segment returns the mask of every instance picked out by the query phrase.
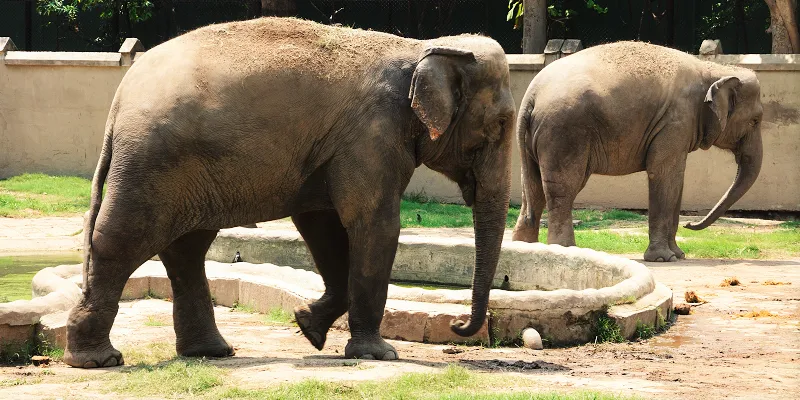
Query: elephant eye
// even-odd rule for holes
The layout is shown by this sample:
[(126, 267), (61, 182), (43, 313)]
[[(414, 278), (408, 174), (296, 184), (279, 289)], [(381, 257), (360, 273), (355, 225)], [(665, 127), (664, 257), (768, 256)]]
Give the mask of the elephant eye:
[(754, 127), (759, 124), (760, 120), (759, 118), (754, 118), (751, 122), (751, 126)]

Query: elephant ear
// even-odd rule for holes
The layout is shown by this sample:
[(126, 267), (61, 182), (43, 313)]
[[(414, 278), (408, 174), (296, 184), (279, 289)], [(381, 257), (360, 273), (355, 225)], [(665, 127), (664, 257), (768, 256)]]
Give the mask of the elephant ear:
[(742, 86), (741, 82), (737, 77), (731, 76), (726, 76), (713, 83), (708, 90), (704, 101), (708, 104), (718, 119), (720, 126), (720, 133), (725, 130), (729, 117), (735, 109), (736, 95), (737, 90)]
[(466, 82), (462, 67), (471, 62), (475, 62), (474, 54), (469, 51), (446, 47), (430, 47), (423, 52), (418, 62), (412, 77), (409, 95), (411, 106), (417, 116), (426, 126), (432, 140), (436, 140), (447, 131), (456, 116), (463, 101), (463, 94), (465, 90)]

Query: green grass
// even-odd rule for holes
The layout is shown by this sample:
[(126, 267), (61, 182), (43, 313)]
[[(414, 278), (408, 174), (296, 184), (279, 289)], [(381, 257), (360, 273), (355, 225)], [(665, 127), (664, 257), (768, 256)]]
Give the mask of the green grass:
[(604, 314), (597, 317), (595, 329), (596, 331), (597, 342), (602, 343), (608, 342), (615, 343), (621, 343), (626, 341), (622, 335), (619, 327), (612, 318), (611, 318)]
[[(698, 232), (682, 228), (678, 230), (679, 244), (689, 258), (787, 258), (800, 256), (800, 221), (785, 222), (774, 228), (756, 228), (746, 224), (720, 221), (714, 226)], [(0, 216), (23, 217), (28, 216), (82, 214), (88, 207), (90, 192), (90, 181), (79, 177), (59, 177), (40, 174), (27, 174), (0, 181)], [(576, 228), (576, 241), (578, 246), (616, 254), (642, 254), (647, 249), (648, 242), (646, 216), (625, 210), (574, 210), (573, 218), (582, 221)], [(473, 226), (472, 210), (462, 205), (444, 204), (433, 201), (423, 193), (405, 195), (401, 203), (401, 227), (406, 228), (422, 227), (429, 228), (462, 228)], [(32, 276), (29, 271), (16, 273), (23, 275), (2, 274), (3, 265), (0, 261), (0, 301), (9, 301), (20, 298), (29, 298), (29, 280)], [(510, 207), (506, 227), (511, 228), (515, 225), (519, 212), (519, 207)], [(540, 229), (540, 242), (546, 242), (547, 229)], [(610, 231), (610, 229), (629, 228), (625, 231)]]
[(142, 397), (162, 397), (197, 396), (223, 384), (224, 370), (210, 364), (203, 359), (191, 359), (177, 358), (172, 360), (156, 364), (141, 364), (123, 369), (122, 373), (109, 376), (111, 383), (108, 388), (111, 392), (124, 393), (129, 396)]
[(635, 338), (642, 339), (648, 339), (654, 336), (657, 332), (656, 328), (652, 325), (644, 323), (637, 321), (635, 332)]
[(327, 382), (312, 379), (265, 389), (245, 389), (234, 387), (221, 388), (208, 395), (212, 399), (315, 399), (444, 399), (457, 400), (466, 399), (503, 400), (597, 400), (630, 399), (634, 398), (596, 392), (579, 391), (566, 393), (550, 392), (527, 392), (519, 390), (521, 384), (530, 383), (526, 378), (520, 378), (476, 373), (459, 366), (449, 365), (440, 373), (408, 373), (387, 381), (347, 382)]
[(25, 174), (0, 181), (0, 217), (20, 217), (62, 215), (82, 213), (89, 207), (91, 181), (83, 178), (66, 176), (50, 176), (42, 174)]
[(401, 287), (410, 288), (419, 288), (427, 290), (448, 289), (452, 290), (469, 289), (469, 286), (460, 286), (441, 284), (421, 282), (394, 281), (392, 280), (391, 284)]
[(267, 324), (272, 325), (294, 325), (294, 314), (290, 312), (286, 311), (279, 307), (273, 307), (268, 313), (264, 315), (263, 321)]
[[(263, 322), (268, 325), (293, 325), (295, 324), (293, 312), (286, 311), (279, 307), (274, 307), (269, 310), (269, 312), (263, 315)], [(243, 304), (236, 302), (231, 309), (240, 312), (255, 314), (260, 314), (252, 305), (247, 304)]]
[(105, 376), (108, 382), (106, 389), (110, 392), (117, 392), (136, 397), (170, 397), (197, 396), (223, 384), (224, 370), (210, 364), (204, 359), (190, 359), (177, 356), (175, 350), (174, 344), (162, 342), (137, 347), (121, 349), (125, 357), (126, 364), (119, 373), (112, 373)]
[(154, 327), (168, 326), (168, 323), (159, 318), (154, 317), (152, 316), (148, 316), (146, 321), (144, 323), (145, 326)]

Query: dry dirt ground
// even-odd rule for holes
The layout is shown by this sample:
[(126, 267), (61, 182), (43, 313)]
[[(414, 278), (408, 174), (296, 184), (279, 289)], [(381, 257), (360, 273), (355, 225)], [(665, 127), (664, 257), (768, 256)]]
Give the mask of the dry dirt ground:
[[(262, 316), (216, 307), (217, 322), (222, 333), (238, 349), (235, 357), (210, 361), (229, 372), (226, 383), (246, 388), (260, 388), (272, 384), (297, 381), (306, 378), (340, 381), (386, 379), (406, 372), (440, 370), (448, 364), (458, 364), (480, 372), (507, 375), (532, 391), (586, 389), (638, 395), (647, 398), (676, 399), (758, 398), (763, 399), (800, 399), (800, 260), (686, 260), (675, 264), (646, 263), (658, 279), (674, 290), (676, 303), (682, 303), (684, 291), (693, 290), (708, 303), (694, 307), (692, 315), (682, 316), (664, 333), (645, 341), (620, 344), (597, 344), (537, 351), (515, 348), (457, 347), (464, 352), (453, 354), (443, 353), (452, 346), (392, 341), (402, 358), (398, 362), (362, 361), (356, 368), (341, 358), (348, 336), (347, 332), (332, 331), (323, 352), (317, 351), (292, 327), (265, 324)], [(126, 367), (86, 371), (55, 363), (44, 376), (40, 367), (0, 367), (0, 381), (34, 376), (30, 384), (0, 388), (0, 398), (81, 398), (106, 397), (103, 376), (120, 373)], [(171, 322), (171, 304), (162, 300), (140, 300), (123, 303), (112, 332), (112, 341), (119, 349), (135, 348), (161, 342), (175, 343)], [(719, 286), (723, 279), (737, 276), (741, 286)], [(165, 326), (149, 326), (153, 320), (166, 321)], [(768, 281), (791, 284), (766, 285)]]

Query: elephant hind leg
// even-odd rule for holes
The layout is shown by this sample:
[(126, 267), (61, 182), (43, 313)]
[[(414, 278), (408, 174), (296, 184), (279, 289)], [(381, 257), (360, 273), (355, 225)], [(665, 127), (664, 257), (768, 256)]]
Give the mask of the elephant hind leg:
[[(126, 232), (115, 227), (127, 225), (123, 223), (110, 226), (109, 219), (100, 217), (92, 236), (91, 257), (81, 300), (69, 313), (66, 332), (66, 346), (63, 361), (70, 366), (85, 368), (108, 367), (124, 364), (123, 355), (111, 345), (109, 335), (119, 307), (119, 301), (128, 278), (139, 266), (156, 253), (157, 244), (141, 240), (147, 236), (143, 231), (133, 234), (130, 229)], [(129, 229), (136, 224), (127, 224)]]
[(523, 155), (522, 178), (523, 188), (521, 210), (513, 232), (512, 240), (532, 243), (539, 241), (539, 228), (542, 215), (546, 202), (539, 165), (528, 156)]
[(326, 210), (303, 213), (292, 216), (292, 220), (303, 237), (327, 288), (321, 298), (309, 305), (300, 306), (295, 309), (295, 318), (305, 337), (320, 351), (324, 346), (327, 333), (333, 323), (348, 310), (349, 248), (349, 241), (347, 233), (341, 222), (338, 214), (333, 210)]
[(173, 294), (173, 317), (176, 336), (176, 350), (179, 355), (194, 357), (204, 356), (213, 357), (222, 357), (234, 355), (234, 349), (220, 334), (215, 322), (214, 311), (204, 265), (205, 256), (217, 233), (215, 230), (196, 230), (182, 236), (170, 244), (166, 249), (158, 254), (164, 264), (171, 282)]
[(590, 173), (587, 168), (588, 156), (579, 157), (580, 161), (557, 160), (559, 163), (558, 168), (543, 168), (542, 173), (543, 188), (546, 198), (546, 202), (548, 209), (548, 244), (558, 244), (564, 246), (576, 246), (574, 230), (572, 223), (572, 210), (575, 198), (587, 183)]

